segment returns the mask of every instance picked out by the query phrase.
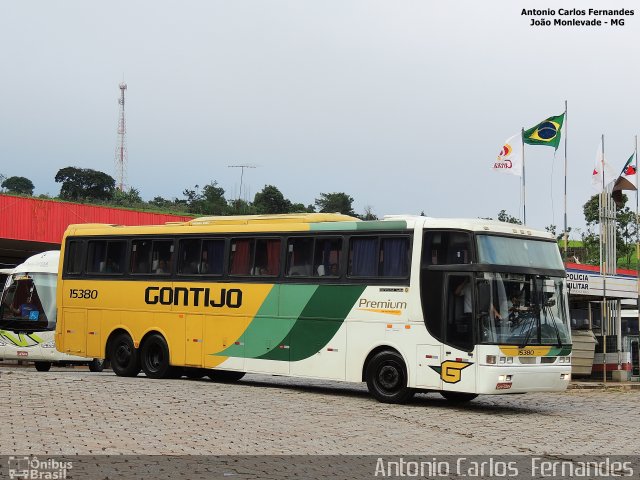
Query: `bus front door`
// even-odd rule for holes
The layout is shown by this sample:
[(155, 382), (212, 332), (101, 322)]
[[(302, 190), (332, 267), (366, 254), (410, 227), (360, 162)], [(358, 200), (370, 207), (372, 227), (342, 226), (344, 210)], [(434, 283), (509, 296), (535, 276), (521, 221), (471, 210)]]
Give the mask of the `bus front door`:
[(473, 279), (471, 274), (456, 273), (447, 275), (446, 286), (443, 333), (444, 341), (441, 348), (441, 356), (440, 373), (443, 390), (463, 392), (476, 392), (476, 363), (473, 356), (474, 345), (473, 322), (475, 306), (474, 298)]

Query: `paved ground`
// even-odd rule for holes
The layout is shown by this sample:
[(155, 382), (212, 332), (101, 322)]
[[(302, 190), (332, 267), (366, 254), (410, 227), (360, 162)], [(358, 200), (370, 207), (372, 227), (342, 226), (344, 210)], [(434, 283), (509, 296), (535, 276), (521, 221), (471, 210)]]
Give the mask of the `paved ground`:
[(637, 419), (640, 413), (640, 391), (572, 390), (564, 393), (482, 397), (464, 406), (451, 406), (437, 394), (420, 394), (408, 405), (383, 405), (369, 397), (365, 386), (257, 375), (248, 375), (237, 384), (219, 384), (206, 380), (157, 380), (117, 377), (110, 371), (94, 374), (78, 369), (55, 369), (47, 373), (38, 373), (31, 369), (0, 366), (0, 405), (4, 406), (0, 431), (0, 455), (138, 454), (271, 454), (384, 454), (388, 455), (503, 454), (637, 454)]

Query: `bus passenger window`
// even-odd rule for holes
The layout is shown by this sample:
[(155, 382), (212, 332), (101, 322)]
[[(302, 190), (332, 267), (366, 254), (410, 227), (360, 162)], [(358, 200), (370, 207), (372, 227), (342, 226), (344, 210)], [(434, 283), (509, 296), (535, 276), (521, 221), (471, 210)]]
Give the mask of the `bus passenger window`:
[(377, 276), (378, 258), (378, 242), (376, 237), (356, 237), (351, 239), (350, 243), (349, 264), (349, 275), (354, 277)]
[(199, 239), (184, 239), (179, 241), (178, 274), (193, 274), (198, 273), (198, 269), (200, 256), (201, 240)]
[(151, 240), (133, 240), (132, 245), (130, 267), (130, 271), (133, 273), (149, 273), (151, 269)]
[(65, 273), (70, 274), (80, 274), (82, 267), (82, 242), (78, 241), (69, 241), (67, 245), (65, 255), (66, 259), (66, 264)]
[(409, 270), (409, 239), (405, 237), (392, 237), (384, 238), (381, 239), (380, 264), (380, 272), (383, 277), (407, 277)]
[(424, 239), (422, 261), (422, 266), (449, 264), (466, 264), (471, 263), (471, 239), (469, 234), (465, 232), (445, 231), (426, 231)]
[(158, 241), (153, 241), (152, 252), (151, 273), (158, 274), (167, 274), (171, 273), (171, 266), (174, 247), (172, 240), (162, 240)]
[(256, 242), (254, 260), (255, 258), (254, 267), (251, 273), (255, 276), (275, 276), (279, 274), (280, 266), (280, 239), (257, 239)]
[(86, 269), (87, 273), (122, 273), (125, 253), (125, 241), (110, 241), (102, 240), (100, 241), (89, 241), (87, 251), (87, 262)]
[(304, 238), (295, 238), (289, 239), (287, 247), (287, 266), (286, 268), (287, 276), (312, 276), (313, 252), (313, 238), (306, 237)]
[(200, 256), (200, 262), (198, 268), (198, 273), (214, 275), (221, 275), (223, 272), (225, 241), (221, 239), (216, 240), (203, 240), (202, 245), (202, 250)]
[(342, 243), (341, 239), (335, 238), (321, 238), (316, 240), (315, 247), (314, 264), (313, 275), (322, 276), (327, 276), (336, 277), (340, 275), (339, 266), (340, 268), (340, 256), (342, 247)]
[(231, 243), (230, 262), (230, 269), (229, 273), (232, 275), (249, 275), (250, 273), (252, 261), (252, 255), (253, 239), (232, 239)]

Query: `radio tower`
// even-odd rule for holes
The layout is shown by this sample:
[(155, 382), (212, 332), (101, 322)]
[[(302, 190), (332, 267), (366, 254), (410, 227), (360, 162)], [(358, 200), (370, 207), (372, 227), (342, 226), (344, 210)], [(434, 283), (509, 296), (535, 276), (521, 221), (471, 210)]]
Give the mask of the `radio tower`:
[(115, 152), (115, 164), (117, 188), (123, 192), (125, 188), (126, 174), (126, 165), (128, 157), (126, 143), (125, 101), (125, 91), (128, 85), (124, 82), (120, 82), (119, 86), (121, 94), (119, 100), (118, 140)]

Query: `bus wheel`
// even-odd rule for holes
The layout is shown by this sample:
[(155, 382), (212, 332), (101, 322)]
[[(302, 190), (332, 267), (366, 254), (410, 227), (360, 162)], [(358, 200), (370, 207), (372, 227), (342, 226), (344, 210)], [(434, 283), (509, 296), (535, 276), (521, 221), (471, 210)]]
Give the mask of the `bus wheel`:
[(50, 370), (53, 363), (49, 362), (42, 362), (38, 361), (36, 362), (35, 363), (35, 367), (38, 372), (46, 372)]
[(365, 376), (369, 392), (379, 401), (385, 403), (403, 403), (409, 400), (414, 394), (414, 390), (407, 386), (407, 370), (401, 355), (397, 352), (393, 351), (383, 351), (376, 354), (369, 362), (367, 366)]
[(244, 377), (245, 373), (243, 372), (234, 371), (212, 370), (207, 374), (211, 380), (218, 382), (235, 382), (239, 380)]
[(104, 361), (100, 359), (94, 358), (88, 365), (90, 372), (102, 372), (104, 369)]
[(147, 377), (158, 379), (175, 377), (176, 370), (169, 364), (169, 348), (163, 336), (159, 334), (153, 334), (146, 339), (143, 344), (141, 350), (141, 365), (143, 370)]
[(468, 402), (474, 399), (479, 395), (476, 394), (459, 392), (447, 391), (440, 391), (440, 394), (447, 400), (453, 403), (461, 403)]
[(110, 344), (110, 351), (109, 358), (112, 369), (116, 375), (127, 377), (136, 377), (140, 371), (138, 354), (131, 338), (128, 334), (122, 333), (113, 339)]

